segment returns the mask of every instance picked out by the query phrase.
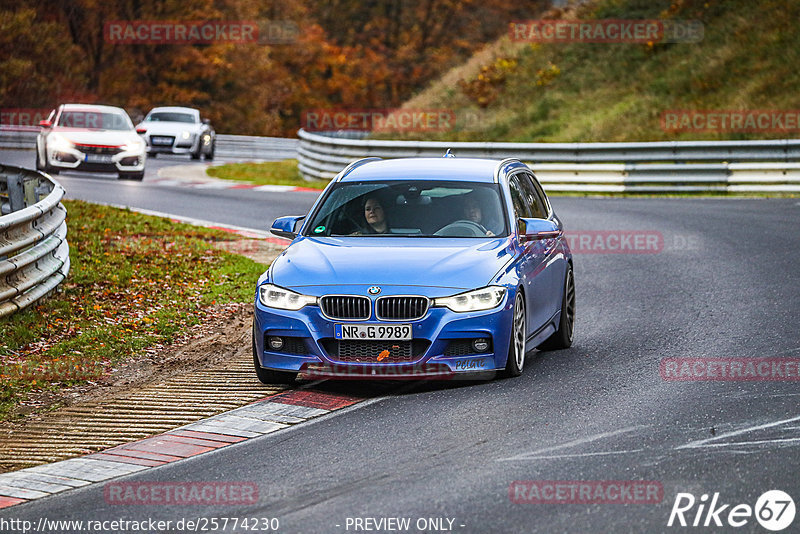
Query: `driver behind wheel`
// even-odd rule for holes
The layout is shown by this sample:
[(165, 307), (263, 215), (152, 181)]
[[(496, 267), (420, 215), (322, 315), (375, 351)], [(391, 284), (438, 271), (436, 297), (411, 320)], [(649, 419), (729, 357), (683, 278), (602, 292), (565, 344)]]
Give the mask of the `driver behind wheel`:
[[(475, 196), (469, 195), (464, 198), (464, 215), (465, 219), (476, 223), (484, 227), (487, 225), (483, 221), (483, 211), (479, 202)], [(487, 228), (485, 236), (492, 236), (497, 235)]]

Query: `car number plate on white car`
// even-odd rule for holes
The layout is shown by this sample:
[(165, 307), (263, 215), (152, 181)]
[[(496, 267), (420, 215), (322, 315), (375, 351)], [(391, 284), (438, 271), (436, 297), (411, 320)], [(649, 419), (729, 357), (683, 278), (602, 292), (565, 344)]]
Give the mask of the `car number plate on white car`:
[(412, 328), (410, 324), (335, 324), (334, 327), (335, 338), (343, 340), (392, 340), (403, 341), (412, 339)]
[(172, 138), (168, 137), (164, 137), (155, 136), (151, 137), (151, 143), (154, 145), (172, 145)]
[(90, 163), (112, 163), (112, 155), (92, 154), (85, 154), (85, 162)]

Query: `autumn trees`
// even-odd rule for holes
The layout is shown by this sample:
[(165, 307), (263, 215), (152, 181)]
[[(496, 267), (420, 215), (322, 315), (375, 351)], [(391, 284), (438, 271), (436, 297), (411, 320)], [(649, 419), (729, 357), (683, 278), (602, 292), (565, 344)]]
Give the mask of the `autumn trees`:
[[(134, 118), (155, 105), (186, 105), (200, 108), (222, 132), (261, 135), (292, 135), (297, 128), (304, 109), (328, 107), (386, 108), (399, 105), (432, 79), (505, 31), (510, 20), (534, 16), (545, 0), (535, 0), (522, 6), (510, 0), (300, 0), (293, 2), (275, 0), (6, 0), (0, 11), (0, 108), (30, 108), (53, 107), (65, 101), (101, 102), (124, 106)], [(262, 30), (258, 40), (249, 42), (218, 39), (192, 45), (148, 42), (112, 43), (103, 29), (112, 21), (253, 21)], [(276, 38), (274, 28), (291, 30)]]

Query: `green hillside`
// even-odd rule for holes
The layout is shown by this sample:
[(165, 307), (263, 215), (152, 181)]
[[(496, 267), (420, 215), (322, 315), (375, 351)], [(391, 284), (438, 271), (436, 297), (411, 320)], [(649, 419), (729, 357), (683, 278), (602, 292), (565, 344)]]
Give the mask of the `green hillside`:
[(662, 127), (662, 114), (668, 110), (800, 110), (800, 32), (796, 31), (800, 20), (800, 0), (598, 0), (575, 10), (550, 12), (546, 18), (700, 20), (704, 26), (704, 36), (700, 42), (686, 43), (601, 44), (597, 43), (543, 44), (513, 42), (506, 36), (447, 74), (403, 106), (412, 109), (454, 109), (459, 125), (454, 131), (430, 134), (413, 133), (406, 136), (425, 139), (569, 142), (674, 140), (679, 139), (739, 139), (800, 137), (797, 127), (791, 133), (762, 130), (743, 134), (727, 131), (699, 132), (669, 132)]

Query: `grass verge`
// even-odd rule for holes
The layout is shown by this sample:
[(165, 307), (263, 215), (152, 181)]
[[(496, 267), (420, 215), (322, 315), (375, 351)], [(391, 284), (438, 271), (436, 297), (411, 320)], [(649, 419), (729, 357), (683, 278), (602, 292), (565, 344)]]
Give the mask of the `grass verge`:
[(292, 159), (275, 162), (253, 163), (238, 163), (221, 165), (208, 168), (207, 175), (221, 179), (250, 182), (257, 185), (283, 185), (301, 187), (321, 190), (328, 184), (328, 180), (306, 181), (299, 173), (297, 160)]
[(38, 305), (0, 320), (0, 420), (7, 420), (29, 395), (100, 380), (121, 360), (156, 351), (203, 320), (213, 305), (252, 301), (256, 278), (265, 270), (265, 266), (242, 256), (225, 252), (213, 246), (215, 241), (229, 241), (236, 238), (224, 232), (178, 223), (165, 219), (78, 201), (64, 201), (68, 214), (71, 272), (58, 292)]

